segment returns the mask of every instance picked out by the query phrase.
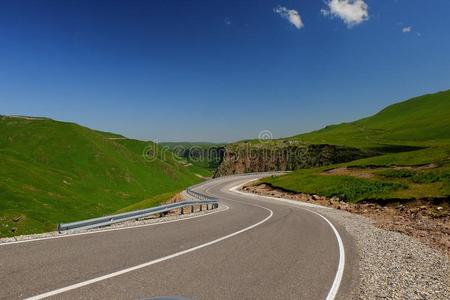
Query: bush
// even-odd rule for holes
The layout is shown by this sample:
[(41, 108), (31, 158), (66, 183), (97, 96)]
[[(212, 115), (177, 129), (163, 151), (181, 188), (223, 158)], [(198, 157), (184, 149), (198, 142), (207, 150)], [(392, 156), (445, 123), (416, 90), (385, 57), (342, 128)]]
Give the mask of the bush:
[(387, 169), (389, 170), (385, 170), (377, 172), (374, 174), (388, 178), (411, 178), (415, 173), (412, 171), (408, 169)]
[(412, 181), (415, 183), (428, 183), (441, 182), (445, 180), (450, 179), (450, 173), (440, 172), (441, 173), (429, 172), (420, 172), (422, 173), (417, 173), (412, 176)]

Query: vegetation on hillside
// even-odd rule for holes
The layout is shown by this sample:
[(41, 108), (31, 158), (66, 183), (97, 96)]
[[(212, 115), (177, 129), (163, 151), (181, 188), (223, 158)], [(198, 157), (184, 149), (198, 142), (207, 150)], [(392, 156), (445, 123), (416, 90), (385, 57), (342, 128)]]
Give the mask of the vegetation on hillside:
[[(124, 208), (143, 207), (136, 203), (152, 206), (168, 199), (159, 195), (169, 196), (201, 180), (191, 168), (180, 163), (170, 155), (164, 155), (159, 146), (152, 143), (128, 139), (118, 135), (96, 131), (74, 124), (39, 118), (12, 117), (2, 116), (0, 120), (0, 235), (7, 236), (55, 230), (57, 223), (73, 221), (113, 213)], [(147, 150), (152, 156), (147, 158), (143, 155)]]
[(352, 202), (369, 199), (406, 199), (429, 198), (450, 198), (450, 91), (429, 95), (423, 96), (389, 106), (373, 116), (349, 123), (329, 126), (321, 130), (292, 137), (288, 139), (306, 143), (323, 143), (357, 147), (361, 149), (374, 150), (383, 154), (378, 156), (357, 160), (347, 163), (306, 170), (298, 170), (288, 175), (275, 178), (270, 178), (263, 180), (272, 186), (296, 192), (317, 194), (325, 196), (336, 196)]
[(418, 97), (389, 106), (373, 116), (349, 123), (328, 126), (323, 129), (309, 133), (295, 136), (290, 139), (293, 139), (308, 143), (327, 143), (339, 145), (352, 146), (359, 148), (375, 148), (387, 152), (392, 148), (392, 152), (402, 152), (402, 149), (414, 150), (413, 146), (422, 147), (441, 146), (444, 144), (450, 144), (450, 91), (447, 91)]

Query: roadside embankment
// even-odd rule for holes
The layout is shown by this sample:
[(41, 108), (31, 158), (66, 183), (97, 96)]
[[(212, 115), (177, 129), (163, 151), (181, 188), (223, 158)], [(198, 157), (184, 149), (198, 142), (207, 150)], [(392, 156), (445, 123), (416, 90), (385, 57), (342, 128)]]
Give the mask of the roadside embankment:
[(351, 203), (340, 200), (336, 197), (329, 198), (316, 195), (289, 192), (263, 183), (257, 184), (247, 185), (242, 189), (247, 192), (300, 201), (331, 207), (340, 210), (346, 211), (364, 216), (373, 220), (373, 224), (379, 228), (402, 233), (414, 237), (429, 246), (450, 255), (450, 212), (448, 203), (445, 199), (432, 201), (421, 200), (407, 201), (396, 201), (380, 203), (373, 202)]

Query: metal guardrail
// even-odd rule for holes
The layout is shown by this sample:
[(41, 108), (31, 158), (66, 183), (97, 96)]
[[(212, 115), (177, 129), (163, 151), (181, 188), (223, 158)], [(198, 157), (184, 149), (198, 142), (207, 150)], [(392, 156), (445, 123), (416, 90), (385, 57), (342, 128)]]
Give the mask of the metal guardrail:
[(191, 207), (191, 212), (194, 212), (194, 206), (200, 206), (200, 210), (202, 210), (205, 204), (207, 210), (217, 208), (218, 206), (218, 199), (201, 194), (188, 189), (186, 193), (196, 200), (190, 200), (169, 204), (159, 206), (151, 208), (107, 216), (68, 223), (60, 223), (57, 228), (58, 232), (70, 230), (83, 230), (102, 227), (125, 221), (129, 220), (138, 219), (158, 214), (164, 214), (176, 209), (181, 209), (181, 214), (184, 214), (184, 208)]
[[(83, 230), (107, 226), (117, 223), (135, 219), (139, 219), (145, 217), (158, 214), (164, 214), (176, 209), (181, 209), (181, 214), (185, 213), (183, 208), (191, 206), (191, 213), (194, 206), (200, 206), (200, 210), (202, 210), (202, 205), (206, 205), (206, 209), (209, 209), (211, 204), (211, 209), (217, 208), (219, 199), (194, 191), (193, 188), (205, 183), (203, 182), (186, 189), (186, 194), (192, 197), (193, 199), (175, 203), (163, 205), (151, 208), (129, 212), (118, 214), (68, 223), (60, 223), (57, 227), (58, 232), (70, 230)], [(233, 176), (246, 176), (266, 174), (269, 175), (280, 175), (289, 172), (287, 171), (271, 172), (249, 173), (230, 175), (216, 178), (211, 180), (213, 181)]]
[(193, 191), (192, 188), (188, 188), (186, 191), (186, 192), (188, 195), (200, 200), (213, 200), (218, 201), (218, 198), (213, 197), (209, 196), (208, 195)]

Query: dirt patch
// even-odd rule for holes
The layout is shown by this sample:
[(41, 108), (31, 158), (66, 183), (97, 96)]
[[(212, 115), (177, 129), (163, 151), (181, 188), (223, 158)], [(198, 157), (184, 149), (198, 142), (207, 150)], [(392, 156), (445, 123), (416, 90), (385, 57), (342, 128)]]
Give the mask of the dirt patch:
[(414, 166), (395, 166), (390, 168), (388, 167), (373, 166), (367, 167), (342, 167), (326, 170), (320, 174), (323, 175), (339, 175), (350, 176), (367, 179), (376, 177), (376, 174), (373, 173), (377, 171), (390, 169), (399, 170), (427, 170), (434, 169), (438, 167), (436, 164), (432, 163), (430, 164)]
[(352, 176), (362, 178), (372, 178), (376, 176), (371, 171), (367, 169), (359, 168), (358, 169), (354, 168), (341, 167), (339, 168), (338, 168), (327, 170), (321, 173), (323, 175), (339, 175)]
[(438, 168), (438, 165), (434, 163), (430, 163), (430, 164), (423, 165), (421, 166), (417, 166), (416, 169), (420, 170), (433, 169)]
[(450, 257), (450, 216), (449, 199), (443, 199), (438, 201), (418, 200), (398, 202), (398, 201), (380, 204), (381, 203), (363, 203), (353, 204), (342, 201), (338, 197), (328, 198), (317, 195), (299, 194), (285, 191), (281, 189), (271, 187), (269, 184), (255, 184), (247, 185), (242, 188), (243, 191), (257, 194), (306, 202), (334, 208), (339, 210), (343, 210), (364, 216), (374, 220), (377, 227), (387, 230), (399, 232), (413, 237), (433, 248), (441, 251)]

